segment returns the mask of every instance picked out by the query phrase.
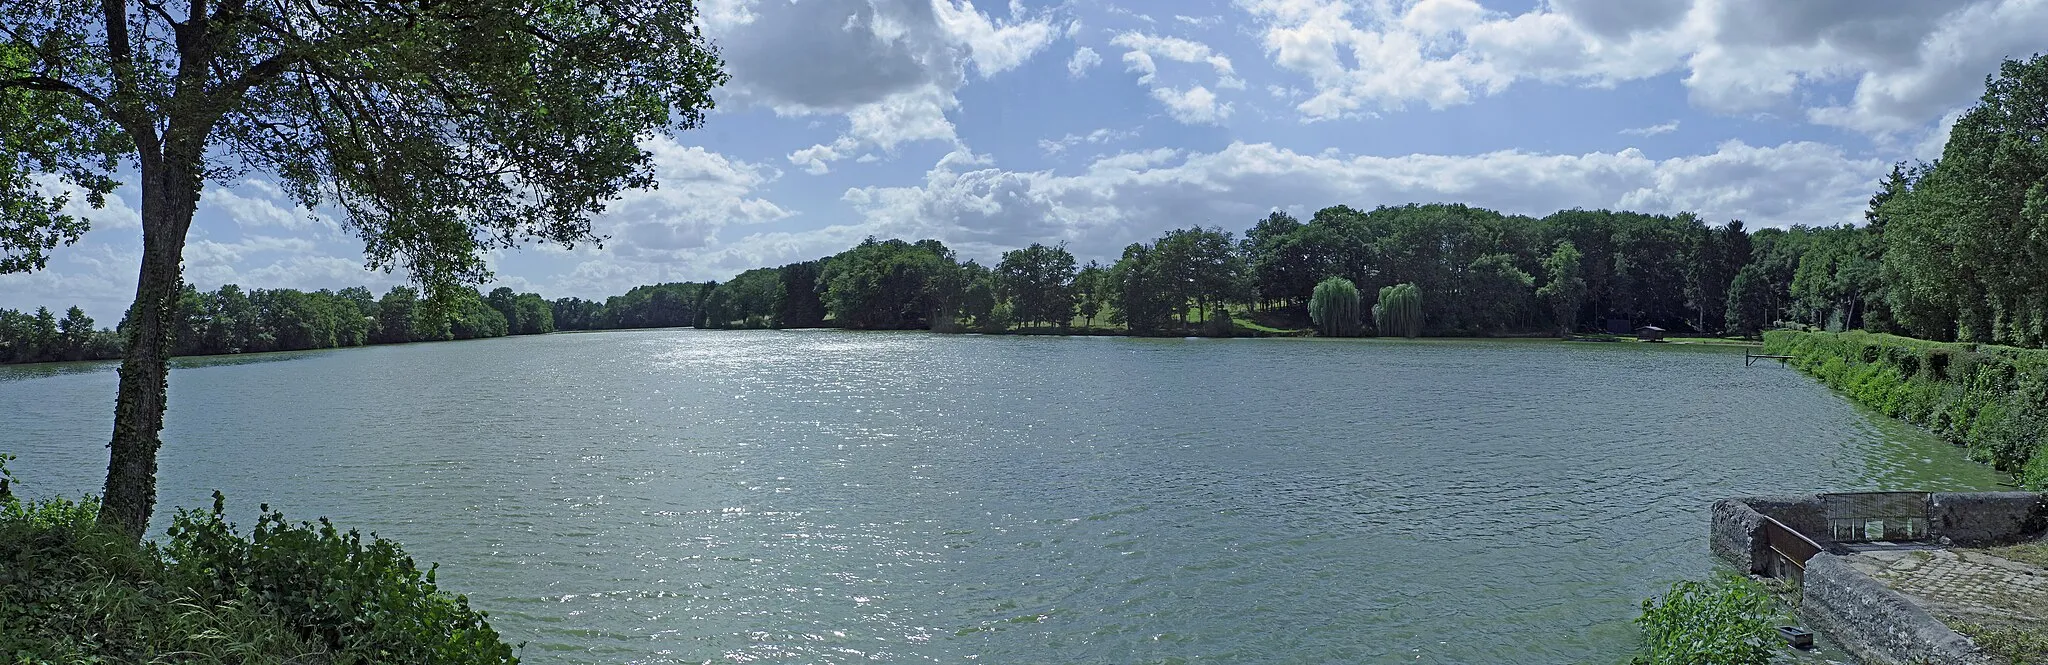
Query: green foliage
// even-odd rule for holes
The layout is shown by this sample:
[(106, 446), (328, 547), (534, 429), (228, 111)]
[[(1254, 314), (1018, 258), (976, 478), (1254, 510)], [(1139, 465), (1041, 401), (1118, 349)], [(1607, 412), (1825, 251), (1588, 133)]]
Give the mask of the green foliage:
[[(534, 293), (516, 294), (508, 287), (497, 287), (483, 299), (506, 320), (508, 334), (517, 335), (544, 334), (555, 330), (552, 309), (546, 300)], [(342, 346), (351, 346), (355, 344), (338, 344)]]
[(1158, 281), (1155, 286), (1163, 291), (1160, 296), (1173, 314), (1177, 315), (1185, 328), (1191, 312), (1207, 312), (1214, 305), (1243, 299), (1239, 288), (1245, 283), (1239, 277), (1246, 267), (1232, 234), (1219, 228), (1194, 227), (1169, 231), (1153, 244), (1153, 270)]
[(975, 321), (978, 331), (985, 333), (999, 333), (1008, 331), (1016, 322), (1013, 306), (1009, 302), (995, 301), (991, 309), (981, 315), (976, 317)]
[(1108, 277), (1109, 270), (1092, 260), (1088, 265), (1080, 270), (1074, 281), (1077, 313), (1084, 318), (1084, 325), (1092, 327), (1095, 317), (1103, 313), (1109, 296)]
[[(500, 288), (485, 297), (466, 287), (444, 291), (444, 301), (421, 300), (417, 289), (399, 285), (378, 300), (362, 287), (304, 292), (291, 289), (244, 290), (230, 283), (210, 293), (183, 287), (169, 323), (174, 332), (173, 354), (208, 355), (347, 347), (360, 345), (546, 333), (555, 330), (553, 308), (537, 294), (513, 294), (509, 288)], [(0, 363), (120, 358), (123, 338), (114, 330), (93, 330), (93, 320), (73, 306), (61, 320), (42, 312), (32, 315), (0, 309)]]
[(1958, 118), (1938, 162), (1896, 169), (1872, 202), (1871, 225), (1881, 225), (1886, 302), (1903, 331), (1922, 338), (2038, 347), (2048, 343), (2048, 263), (2039, 259), (2048, 249), (2048, 55), (2004, 62), (1995, 77), (1988, 77), (1980, 102)]
[(1570, 240), (1561, 240), (1543, 260), (1543, 269), (1547, 280), (1545, 285), (1538, 290), (1537, 295), (1551, 305), (1554, 318), (1561, 334), (1569, 334), (1574, 327), (1587, 289), (1585, 280), (1581, 276), (1582, 254)]
[(1309, 302), (1310, 315), (1319, 335), (1329, 337), (1353, 337), (1361, 334), (1360, 306), (1360, 295), (1355, 285), (1350, 281), (1341, 277), (1330, 277), (1317, 284)]
[(45, 308), (39, 308), (32, 314), (0, 308), (0, 363), (91, 360), (118, 356), (121, 346), (119, 335), (114, 330), (94, 329), (94, 322), (77, 307), (70, 307), (61, 320)]
[(1110, 315), (1111, 323), (1124, 325), (1134, 335), (1161, 335), (1172, 323), (1173, 316), (1185, 303), (1175, 301), (1173, 279), (1157, 251), (1150, 245), (1135, 243), (1126, 247), (1120, 260), (1107, 273), (1107, 289), (1115, 306)]
[(769, 318), (777, 313), (777, 303), (783, 291), (782, 270), (773, 268), (756, 268), (742, 273), (731, 280), (716, 286), (706, 302), (699, 327), (716, 328), (767, 328)]
[(823, 261), (808, 261), (785, 265), (779, 269), (779, 278), (772, 305), (773, 315), (773, 326), (777, 328), (811, 328), (823, 326), (827, 312), (819, 292), (819, 281), (823, 267)]
[(1411, 338), (1420, 337), (1424, 329), (1424, 310), (1421, 291), (1415, 284), (1401, 284), (1381, 288), (1377, 301), (1372, 310), (1376, 326), (1380, 335), (1395, 335)]
[(565, 330), (625, 329), (695, 326), (703, 324), (705, 304), (717, 283), (699, 283), (681, 282), (638, 286), (621, 295), (608, 298), (602, 304), (573, 298), (557, 299), (552, 305), (558, 327)]
[(1236, 323), (1228, 309), (1219, 306), (1204, 313), (1204, 317), (1201, 327), (1201, 335), (1208, 337), (1233, 337), (1236, 333)]
[(861, 244), (828, 260), (821, 276), (825, 290), (824, 303), (840, 326), (857, 329), (927, 329), (934, 318), (950, 318), (957, 312), (966, 284), (961, 280), (960, 268), (951, 250), (935, 239), (911, 243), (895, 239), (885, 241), (869, 238)]
[(1005, 252), (993, 272), (1000, 297), (1010, 304), (1016, 320), (1026, 323), (1044, 323), (1059, 327), (1066, 327), (1074, 315), (1076, 267), (1074, 256), (1067, 251), (1064, 244), (1050, 247), (1035, 243), (1027, 248)]
[(445, 594), (434, 585), (432, 570), (420, 572), (395, 543), (338, 531), (328, 524), (289, 524), (279, 513), (267, 512), (247, 537), (224, 522), (218, 494), (213, 512), (179, 512), (162, 543), (132, 543), (96, 525), (97, 502), (52, 499), (36, 502), (0, 499), (0, 590), (0, 650), (11, 662), (240, 663), (516, 663), (512, 650), (462, 598)]
[(1644, 652), (1632, 661), (1634, 665), (1769, 665), (1777, 649), (1774, 622), (1778, 615), (1775, 601), (1760, 583), (1730, 575), (1711, 583), (1687, 580), (1675, 583), (1664, 595), (1643, 601), (1643, 614), (1635, 620), (1644, 633)]
[(1795, 356), (1794, 365), (1857, 402), (1924, 428), (1954, 443), (1968, 447), (1972, 457), (2014, 475), (2028, 488), (2048, 488), (2048, 455), (2043, 452), (2048, 426), (2048, 351), (1988, 345), (1937, 342), (1859, 331), (1836, 333), (1773, 331), (1764, 334), (1766, 352)]
[(1739, 271), (1729, 290), (1725, 317), (1729, 331), (1753, 337), (1770, 324), (1770, 285), (1761, 268), (1752, 264)]

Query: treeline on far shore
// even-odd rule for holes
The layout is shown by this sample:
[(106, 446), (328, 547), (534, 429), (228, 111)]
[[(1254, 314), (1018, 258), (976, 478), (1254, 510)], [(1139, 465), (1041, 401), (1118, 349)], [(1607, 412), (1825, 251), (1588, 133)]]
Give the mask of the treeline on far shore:
[[(379, 298), (364, 286), (307, 292), (290, 289), (243, 289), (231, 283), (208, 293), (185, 286), (172, 320), (177, 332), (173, 350), (175, 355), (211, 355), (329, 348), (377, 344), (464, 339), (553, 332), (552, 305), (535, 294), (515, 294), (507, 287), (484, 295), (471, 288), (458, 288), (438, 299), (424, 298), (415, 287), (396, 286)], [(0, 308), (0, 363), (93, 360), (119, 358), (125, 337), (115, 329), (94, 329), (94, 321), (75, 306), (60, 320), (43, 307), (32, 313)]]
[[(1080, 265), (1065, 247), (1038, 244), (1004, 253), (992, 266), (961, 259), (940, 241), (868, 240), (833, 257), (746, 271), (727, 281), (645, 285), (601, 301), (457, 288), (434, 299), (404, 285), (379, 296), (362, 287), (306, 292), (289, 289), (186, 289), (179, 302), (175, 354), (198, 355), (294, 350), (583, 330), (671, 327), (925, 329), (943, 332), (1081, 332), (1142, 335), (1308, 334), (1316, 285), (1336, 277), (1355, 284), (1354, 325), (1318, 328), (1326, 335), (1489, 336), (1605, 329), (1615, 321), (1657, 325), (1673, 331), (1752, 332), (1781, 319), (1856, 325), (1868, 316), (1860, 301), (1836, 290), (1843, 256), (1862, 257), (1870, 234), (1854, 227), (1746, 230), (1739, 221), (1711, 227), (1695, 217), (1571, 209), (1538, 219), (1448, 203), (1358, 210), (1345, 206), (1326, 207), (1304, 222), (1278, 211), (1259, 221), (1241, 237), (1219, 228), (1184, 228), (1127, 248), (1115, 263)], [(0, 310), (0, 363), (118, 358), (123, 336), (94, 324), (74, 307), (65, 317)], [(1370, 314), (1389, 293), (1403, 294), (1399, 325)], [(1805, 277), (1825, 261), (1827, 279)]]
[[(1219, 228), (1190, 227), (1127, 246), (1113, 263), (1080, 265), (1064, 245), (1037, 244), (1003, 253), (992, 266), (961, 259), (940, 241), (868, 240), (830, 257), (740, 273), (727, 282), (647, 284), (601, 302), (462, 287), (428, 297), (403, 286), (377, 297), (361, 287), (308, 293), (288, 289), (185, 291), (178, 311), (178, 354), (237, 353), (584, 330), (652, 327), (913, 329), (1000, 332), (1076, 331), (1130, 335), (1269, 334), (1485, 336), (1606, 331), (1650, 324), (1675, 333), (1755, 336), (1762, 329), (1790, 326), (1894, 333), (1932, 340), (2048, 347), (2048, 254), (2048, 222), (2038, 196), (2048, 184), (2048, 110), (2029, 101), (2048, 97), (2048, 57), (2005, 62), (1978, 104), (1958, 118), (1940, 159), (1871, 174), (1877, 184), (1862, 225), (1749, 230), (1739, 220), (1714, 225), (1693, 216), (1572, 209), (1537, 218), (1454, 204), (1322, 208), (1305, 221), (1276, 211), (1239, 234)], [(122, 339), (73, 308), (63, 316), (0, 310), (0, 362), (91, 359), (118, 356)]]

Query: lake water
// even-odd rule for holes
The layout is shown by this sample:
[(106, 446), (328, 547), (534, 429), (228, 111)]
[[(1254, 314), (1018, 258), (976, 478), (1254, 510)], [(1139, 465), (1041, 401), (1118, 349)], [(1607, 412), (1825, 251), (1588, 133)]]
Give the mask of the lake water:
[[(2000, 477), (1926, 435), (1860, 411), (1794, 371), (1769, 364), (1745, 368), (1740, 349), (1537, 341), (1221, 340), (950, 336), (886, 333), (661, 330), (575, 334), (180, 361), (173, 375), (161, 475), (164, 506), (205, 506), (218, 487), (247, 525), (257, 502), (399, 539), (421, 560), (441, 563), (442, 586), (469, 595), (532, 663), (1579, 663), (1617, 663), (1634, 647), (1637, 604), (1675, 579), (1710, 574), (1706, 508), (1716, 498), (1764, 492), (1993, 488)], [(98, 491), (116, 377), (105, 363), (0, 368), (0, 443), (31, 496)]]

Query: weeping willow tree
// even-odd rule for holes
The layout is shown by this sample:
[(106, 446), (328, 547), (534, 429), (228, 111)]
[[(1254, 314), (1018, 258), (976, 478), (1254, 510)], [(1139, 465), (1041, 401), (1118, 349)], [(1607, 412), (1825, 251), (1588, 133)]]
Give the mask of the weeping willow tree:
[(1329, 337), (1351, 337), (1360, 334), (1360, 295), (1354, 283), (1341, 277), (1331, 277), (1315, 285), (1309, 305), (1309, 313), (1319, 335)]
[(1423, 329), (1422, 297), (1419, 288), (1411, 282), (1385, 287), (1379, 291), (1379, 298), (1372, 311), (1380, 335), (1398, 335), (1410, 338), (1420, 337)]

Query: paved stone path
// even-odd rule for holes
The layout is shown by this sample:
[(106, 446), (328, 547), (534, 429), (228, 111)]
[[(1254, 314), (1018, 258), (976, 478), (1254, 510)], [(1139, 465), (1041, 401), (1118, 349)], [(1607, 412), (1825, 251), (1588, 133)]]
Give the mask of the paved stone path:
[(2038, 567), (1971, 550), (1864, 551), (1848, 558), (1851, 564), (1913, 599), (1939, 618), (1983, 623), (2048, 622), (2048, 572)]

